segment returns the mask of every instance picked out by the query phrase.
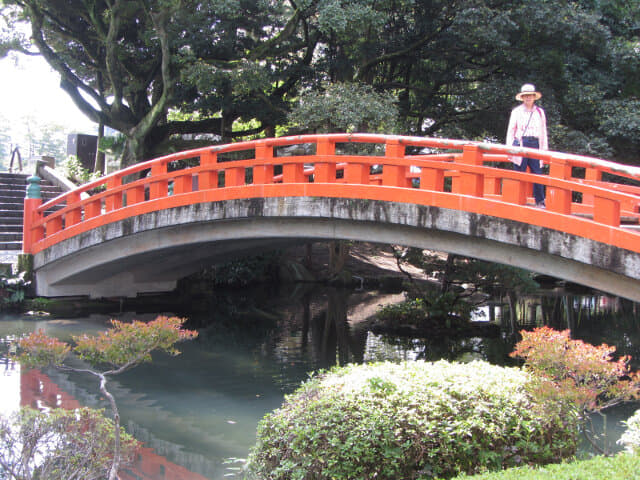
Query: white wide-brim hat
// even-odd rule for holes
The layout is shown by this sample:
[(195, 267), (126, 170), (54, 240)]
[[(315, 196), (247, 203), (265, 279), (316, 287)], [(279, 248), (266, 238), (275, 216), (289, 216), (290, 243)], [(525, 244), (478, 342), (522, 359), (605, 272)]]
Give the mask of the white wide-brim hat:
[(542, 95), (541, 93), (536, 91), (535, 86), (532, 84), (525, 84), (521, 87), (521, 91), (515, 96), (516, 100), (522, 101), (523, 99), (523, 95), (531, 95), (531, 94), (535, 95), (535, 100), (536, 100), (540, 99)]

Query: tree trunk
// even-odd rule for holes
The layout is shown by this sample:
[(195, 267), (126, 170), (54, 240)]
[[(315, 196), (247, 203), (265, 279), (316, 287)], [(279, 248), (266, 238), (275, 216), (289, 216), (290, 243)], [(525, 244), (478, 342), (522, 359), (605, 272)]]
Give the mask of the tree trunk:
[(146, 148), (145, 141), (146, 135), (136, 132), (127, 134), (124, 147), (123, 155), (120, 161), (120, 168), (122, 169), (148, 159), (147, 157), (148, 153)]
[(509, 317), (511, 332), (509, 333), (514, 334), (518, 330), (517, 311), (517, 301), (514, 293), (510, 291), (507, 295), (510, 313), (510, 319)]
[(100, 145), (101, 141), (104, 137), (104, 122), (99, 123), (98, 131), (97, 146), (93, 172), (103, 175), (106, 173), (105, 156), (104, 152), (100, 151)]
[(348, 242), (344, 241), (331, 241), (329, 244), (329, 273), (330, 277), (335, 276), (343, 270), (347, 257), (349, 253), (349, 246)]
[(161, 56), (162, 89), (160, 97), (154, 103), (151, 108), (137, 124), (127, 132), (124, 152), (121, 161), (121, 168), (149, 159), (149, 152), (147, 141), (151, 136), (153, 130), (164, 115), (172, 93), (174, 79), (171, 74), (170, 69), (171, 54), (169, 44), (169, 37), (167, 28), (170, 17), (170, 11), (161, 9), (159, 13), (149, 12), (157, 33), (160, 42), (162, 55)]
[(348, 311), (346, 296), (341, 294), (334, 289), (329, 290), (327, 308), (327, 317), (334, 326), (336, 332), (338, 365), (343, 366), (350, 362), (349, 334), (349, 327), (347, 319), (347, 309)]
[(312, 249), (313, 243), (309, 242), (305, 244), (305, 254), (303, 260), (303, 264), (307, 269), (311, 271), (312, 267)]
[(454, 263), (457, 256), (453, 254), (449, 253), (447, 256), (447, 258), (443, 273), (441, 287), (441, 293), (443, 294), (448, 292), (450, 288), (455, 267)]
[(107, 399), (112, 409), (114, 424), (114, 455), (108, 477), (108, 480), (117, 480), (117, 475), (120, 467), (121, 459), (120, 423), (120, 418), (118, 409), (114, 398), (110, 392), (106, 388), (106, 384), (107, 380), (105, 376), (100, 374), (96, 375), (100, 378), (100, 391)]

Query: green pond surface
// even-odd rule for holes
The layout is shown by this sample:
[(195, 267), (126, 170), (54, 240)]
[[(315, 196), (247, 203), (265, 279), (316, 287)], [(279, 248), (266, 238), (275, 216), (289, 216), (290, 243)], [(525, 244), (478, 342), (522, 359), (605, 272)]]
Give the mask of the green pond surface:
[[(190, 303), (189, 311), (96, 315), (80, 318), (60, 318), (7, 315), (0, 317), (0, 337), (5, 345), (8, 340), (39, 329), (64, 340), (81, 333), (96, 333), (108, 327), (110, 318), (150, 320), (161, 314), (174, 314), (188, 319), (186, 327), (199, 330), (199, 338), (179, 345), (182, 355), (174, 357), (156, 353), (153, 363), (143, 365), (113, 379), (109, 385), (118, 403), (123, 425), (148, 447), (135, 464), (123, 472), (123, 478), (158, 480), (176, 478), (187, 480), (241, 478), (243, 462), (255, 440), (256, 425), (263, 416), (280, 405), (285, 395), (291, 392), (314, 371), (340, 364), (387, 360), (467, 360), (479, 358), (498, 364), (514, 364), (508, 356), (518, 338), (517, 331), (525, 326), (549, 325), (559, 329), (571, 328), (573, 336), (597, 344), (604, 342), (617, 347), (619, 353), (632, 355), (637, 369), (640, 356), (640, 309), (637, 304), (597, 295), (572, 295), (556, 291), (517, 300), (495, 299), (477, 315), (478, 321), (492, 319), (501, 325), (501, 334), (494, 338), (402, 338), (372, 334), (366, 327), (366, 322), (383, 304), (402, 300), (402, 294), (384, 294), (376, 292), (352, 292), (314, 287), (310, 289), (258, 287), (247, 290), (223, 293)], [(35, 377), (22, 377), (20, 367), (3, 358), (0, 367), (0, 410), (7, 412), (24, 403), (43, 408), (74, 401), (93, 407), (108, 407), (99, 395), (96, 381), (85, 375), (46, 371)], [(639, 405), (628, 404), (593, 420), (606, 426), (606, 441), (612, 449), (623, 431), (620, 420), (628, 418)]]

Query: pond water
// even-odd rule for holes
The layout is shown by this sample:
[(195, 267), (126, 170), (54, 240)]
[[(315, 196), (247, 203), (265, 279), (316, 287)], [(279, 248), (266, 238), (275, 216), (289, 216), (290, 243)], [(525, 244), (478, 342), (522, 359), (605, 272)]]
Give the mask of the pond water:
[[(123, 425), (147, 446), (132, 467), (122, 472), (122, 479), (182, 479), (186, 480), (240, 478), (243, 461), (254, 442), (257, 423), (268, 412), (278, 407), (286, 394), (291, 392), (314, 371), (338, 364), (390, 359), (461, 360), (480, 358), (498, 364), (511, 364), (508, 354), (517, 340), (517, 331), (524, 325), (549, 325), (561, 329), (571, 327), (573, 336), (597, 344), (604, 342), (617, 346), (619, 353), (633, 355), (635, 368), (640, 368), (640, 309), (637, 304), (597, 295), (578, 295), (555, 291), (518, 300), (496, 299), (484, 308), (483, 320), (494, 319), (503, 326), (497, 338), (407, 339), (371, 334), (363, 324), (383, 304), (402, 300), (402, 294), (385, 294), (374, 292), (351, 292), (313, 287), (275, 290), (268, 287), (222, 293), (190, 303), (189, 311), (97, 315), (81, 318), (40, 318), (10, 315), (0, 316), (0, 339), (14, 338), (37, 329), (66, 340), (73, 334), (98, 332), (106, 328), (110, 318), (150, 320), (161, 314), (175, 314), (188, 318), (187, 328), (199, 329), (199, 339), (179, 345), (182, 355), (177, 357), (155, 354), (153, 363), (140, 366), (112, 380), (110, 386), (119, 406)], [(40, 407), (88, 405), (94, 407), (107, 407), (99, 395), (96, 382), (88, 376), (51, 371), (26, 373), (3, 357), (0, 378), (0, 410), (7, 412), (22, 404)], [(613, 447), (622, 430), (619, 420), (628, 418), (639, 405), (625, 405), (606, 415), (609, 447)]]

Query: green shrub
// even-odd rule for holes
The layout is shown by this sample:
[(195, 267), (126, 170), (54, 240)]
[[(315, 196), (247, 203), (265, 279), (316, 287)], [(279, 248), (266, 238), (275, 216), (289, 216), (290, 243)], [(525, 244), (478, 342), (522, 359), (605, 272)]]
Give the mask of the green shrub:
[(399, 324), (419, 325), (424, 321), (426, 314), (424, 301), (420, 298), (415, 299), (408, 299), (402, 302), (386, 305), (381, 308), (377, 314), (377, 318), (382, 321), (392, 324), (392, 323)]
[(413, 296), (400, 303), (387, 305), (381, 308), (377, 315), (377, 325), (388, 328), (392, 328), (400, 326), (409, 326), (429, 329), (435, 327), (440, 327), (450, 329), (463, 329), (468, 327), (470, 316), (475, 307), (453, 292), (440, 293), (436, 292), (423, 292), (420, 297)]
[(280, 257), (279, 252), (275, 251), (259, 255), (237, 259), (229, 262), (212, 267), (211, 272), (207, 272), (203, 274), (204, 277), (209, 276), (213, 276), (213, 281), (216, 286), (237, 287), (242, 287), (258, 283), (265, 283), (277, 278), (278, 274), (278, 264)]
[(600, 456), (587, 460), (536, 468), (530, 467), (522, 467), (510, 469), (500, 472), (488, 473), (472, 476), (461, 475), (453, 480), (640, 480), (640, 455), (630, 455), (622, 453), (614, 457)]
[(69, 179), (78, 184), (84, 184), (102, 177), (99, 172), (92, 172), (88, 169), (85, 168), (77, 157), (72, 155), (70, 156), (63, 162), (62, 167), (63, 174)]
[(451, 477), (462, 472), (473, 473), (530, 463), (541, 464), (557, 461), (575, 453), (577, 437), (577, 418), (562, 412), (548, 416), (539, 415), (525, 387), (530, 377), (520, 369), (494, 366), (480, 361), (464, 364), (440, 361), (433, 363), (422, 362), (386, 363), (342, 367), (313, 377), (285, 399), (283, 406), (267, 416), (258, 425), (257, 443), (250, 455), (248, 467), (249, 478), (288, 479), (405, 479)]
[[(0, 415), (0, 478), (10, 480), (42, 479), (51, 480), (88, 479), (105, 478), (111, 466), (114, 448), (115, 427), (112, 421), (104, 417), (102, 411), (85, 408), (70, 410), (56, 408), (43, 412), (26, 407), (7, 417)], [(130, 463), (139, 444), (136, 440), (121, 429), (120, 434), (122, 464)]]
[(4, 275), (0, 275), (0, 311), (16, 309), (20, 307), (24, 301), (27, 288), (30, 284), (30, 282), (25, 280), (25, 272), (21, 272), (16, 276), (12, 276), (8, 277)]
[(619, 441), (620, 444), (625, 446), (626, 450), (631, 453), (635, 453), (640, 454), (640, 408), (626, 421), (624, 422), (628, 429), (624, 432)]

